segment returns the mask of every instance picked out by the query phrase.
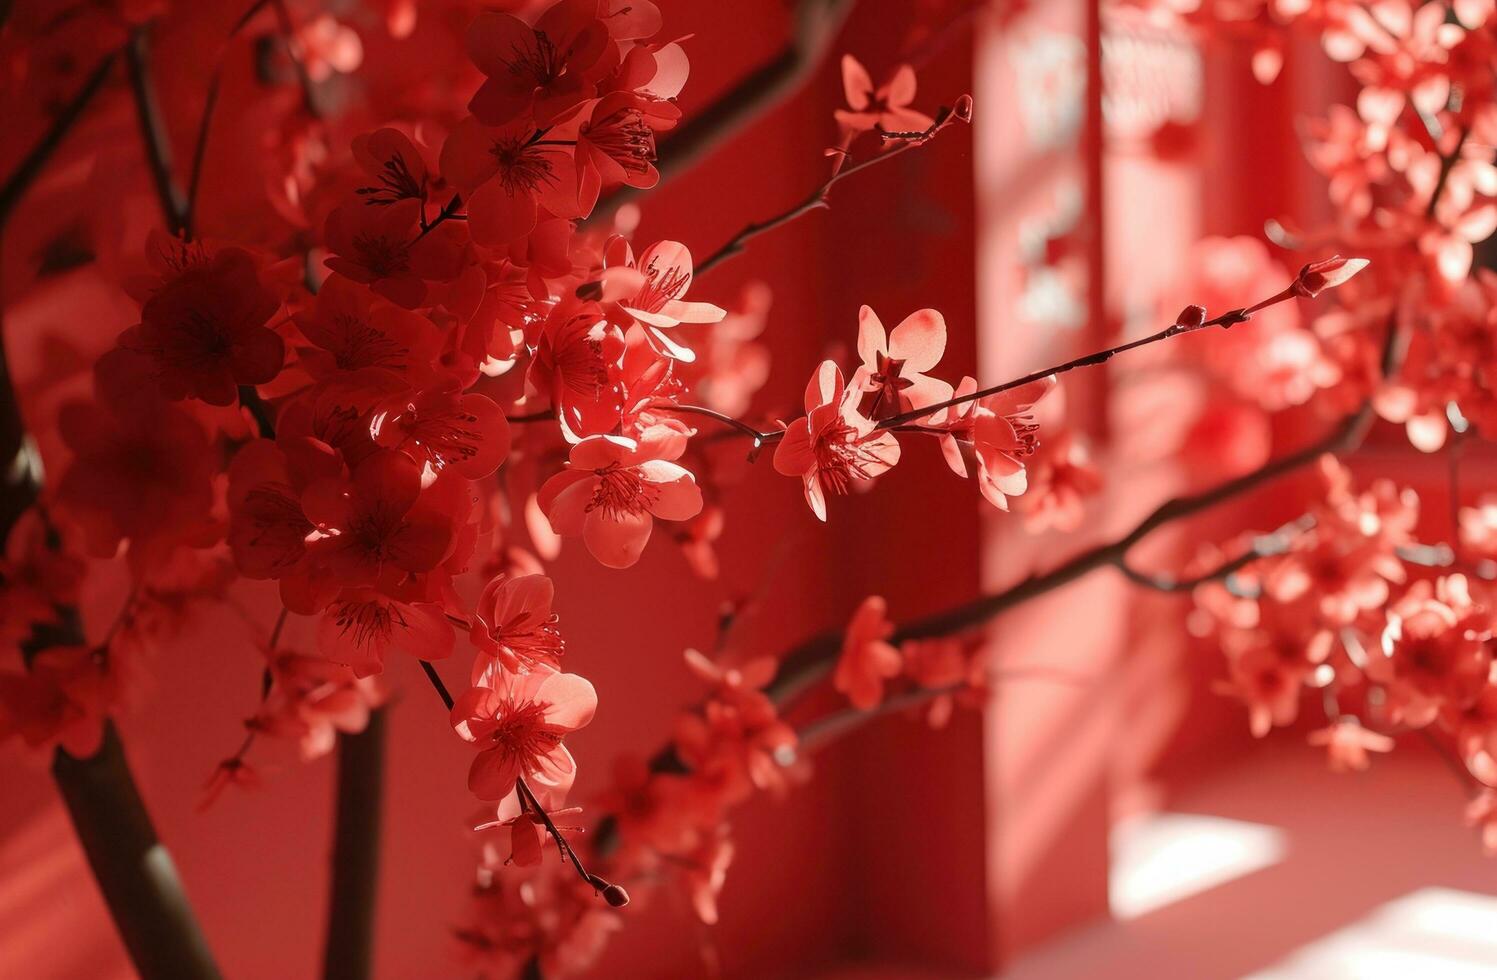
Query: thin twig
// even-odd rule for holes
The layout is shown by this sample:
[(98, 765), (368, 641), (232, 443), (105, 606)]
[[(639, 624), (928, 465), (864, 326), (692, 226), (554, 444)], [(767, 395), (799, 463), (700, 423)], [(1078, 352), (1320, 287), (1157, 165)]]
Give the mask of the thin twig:
[(789, 223), (814, 210), (827, 207), (827, 198), (833, 188), (846, 178), (897, 157), (912, 148), (926, 144), (944, 128), (958, 118), (950, 108), (943, 108), (929, 129), (922, 133), (900, 134), (897, 147), (838, 170), (797, 204), (769, 218), (746, 225), (731, 239), (695, 266), (694, 275), (699, 278), (727, 259), (744, 251), (747, 242), (760, 235)]
[[(969, 630), (1022, 603), (1069, 584), (1098, 569), (1124, 561), (1129, 551), (1156, 529), (1204, 511), (1314, 462), (1326, 453), (1343, 452), (1360, 443), (1373, 418), (1371, 407), (1365, 407), (1344, 419), (1326, 435), (1296, 452), (1272, 461), (1258, 469), (1195, 494), (1178, 497), (1164, 502), (1123, 536), (1080, 553), (1048, 572), (1038, 573), (1006, 589), (897, 627), (891, 642), (944, 636)], [(826, 675), (841, 651), (842, 632), (833, 630), (810, 639), (787, 653), (767, 691), (780, 703), (787, 701)]]
[(1136, 570), (1122, 557), (1114, 565), (1131, 582), (1143, 587), (1166, 592), (1188, 592), (1205, 583), (1225, 579), (1256, 561), (1284, 553), (1292, 546), (1296, 537), (1314, 527), (1315, 517), (1307, 514), (1282, 526), (1273, 532), (1253, 537), (1249, 547), (1243, 553), (1220, 563), (1207, 571), (1183, 578), (1149, 574)]
[(150, 71), (149, 22), (134, 29), (125, 47), (128, 72), (147, 159), (162, 211), (171, 235), (185, 234), (188, 203), (173, 175), (171, 141), (163, 118)]
[(54, 119), (52, 124), (22, 160), (0, 188), (0, 227), (6, 223), (15, 207), (67, 135), (108, 79), (118, 55), (117, 50), (105, 56), (88, 77), (79, 91)]

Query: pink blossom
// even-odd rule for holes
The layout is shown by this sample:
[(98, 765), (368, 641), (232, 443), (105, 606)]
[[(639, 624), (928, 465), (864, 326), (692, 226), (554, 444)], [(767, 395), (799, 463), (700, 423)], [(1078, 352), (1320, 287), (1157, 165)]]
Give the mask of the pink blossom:
[(677, 431), (661, 426), (646, 431), (639, 440), (621, 436), (589, 436), (572, 447), (567, 468), (546, 481), (539, 492), (539, 503), (557, 534), (565, 536), (581, 535), (594, 557), (611, 568), (627, 568), (637, 561), (651, 535), (654, 518), (683, 522), (702, 510), (703, 498), (692, 473), (674, 461), (685, 449), (685, 438)]
[(579, 676), (542, 668), (518, 676), (501, 671), (492, 676), (492, 686), (475, 686), (457, 698), (451, 713), (451, 722), (459, 736), (480, 748), (469, 770), (468, 788), (482, 800), (500, 800), (514, 792), (518, 779), (532, 780), (552, 791), (570, 785), (575, 773), (575, 763), (563, 743), (566, 736), (590, 723), (598, 702), (591, 683)]

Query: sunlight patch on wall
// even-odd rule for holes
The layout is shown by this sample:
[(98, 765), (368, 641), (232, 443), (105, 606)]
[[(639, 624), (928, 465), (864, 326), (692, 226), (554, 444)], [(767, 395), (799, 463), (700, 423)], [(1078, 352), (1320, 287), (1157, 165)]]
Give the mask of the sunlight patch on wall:
[(1110, 846), (1112, 855), (1109, 882), (1109, 904), (1113, 917), (1121, 921), (1136, 918), (1185, 898), (1280, 862), (1285, 852), (1285, 834), (1277, 828), (1214, 816), (1176, 813), (1151, 813), (1120, 820), (1111, 831)]

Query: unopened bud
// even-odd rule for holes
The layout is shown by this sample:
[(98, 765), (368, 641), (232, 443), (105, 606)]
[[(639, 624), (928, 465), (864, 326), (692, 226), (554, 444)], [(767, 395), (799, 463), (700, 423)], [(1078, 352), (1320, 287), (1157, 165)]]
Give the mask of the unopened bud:
[(971, 95), (965, 94), (955, 101), (952, 112), (954, 117), (965, 123), (971, 123), (974, 106), (974, 101)]
[(610, 907), (621, 908), (628, 905), (630, 900), (628, 893), (621, 885), (611, 884), (603, 892), (603, 897)]
[(1338, 255), (1320, 262), (1307, 264), (1301, 269), (1291, 288), (1297, 295), (1312, 299), (1325, 289), (1334, 287), (1346, 282), (1369, 264), (1369, 260), (1361, 258), (1343, 258)]
[(1175, 322), (1175, 326), (1187, 328), (1199, 328), (1206, 322), (1207, 311), (1205, 307), (1198, 305), (1188, 305), (1179, 314)]

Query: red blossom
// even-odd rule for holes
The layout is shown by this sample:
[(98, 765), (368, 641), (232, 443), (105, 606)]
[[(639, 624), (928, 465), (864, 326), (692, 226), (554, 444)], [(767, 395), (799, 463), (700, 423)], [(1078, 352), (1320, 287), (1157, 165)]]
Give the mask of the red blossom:
[(532, 780), (551, 791), (565, 792), (575, 776), (575, 763), (563, 744), (565, 736), (589, 724), (598, 702), (591, 684), (577, 675), (541, 668), (517, 676), (501, 671), (492, 676), (492, 686), (473, 687), (458, 698), (450, 714), (453, 727), (464, 740), (474, 743), (479, 750), (470, 768), (468, 786), (482, 800), (500, 800), (514, 791), (518, 779)]
[(627, 568), (637, 561), (649, 539), (655, 518), (676, 521), (692, 518), (703, 508), (702, 496), (692, 473), (674, 461), (684, 449), (685, 439), (674, 430), (656, 426), (637, 441), (623, 436), (590, 436), (573, 446), (566, 469), (545, 482), (540, 491), (539, 504), (558, 535), (582, 536), (593, 556), (608, 567)]
[(888, 618), (885, 600), (878, 596), (869, 596), (859, 605), (845, 633), (841, 653), (833, 675), (833, 688), (846, 695), (855, 708), (866, 711), (875, 707), (882, 701), (885, 681), (899, 675), (903, 668), (903, 661), (899, 650), (888, 642), (895, 628)]
[(826, 521), (826, 492), (846, 494), (855, 481), (869, 481), (898, 464), (901, 445), (892, 433), (877, 430), (875, 423), (860, 414), (854, 404), (853, 393), (847, 390), (841, 371), (833, 361), (824, 361), (807, 386), (804, 402), (807, 415), (791, 423), (774, 453), (774, 467), (781, 475), (801, 477), (807, 502), (818, 519)]

